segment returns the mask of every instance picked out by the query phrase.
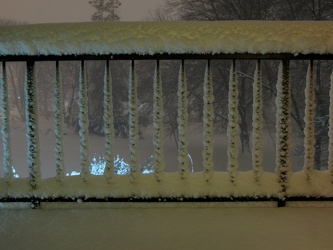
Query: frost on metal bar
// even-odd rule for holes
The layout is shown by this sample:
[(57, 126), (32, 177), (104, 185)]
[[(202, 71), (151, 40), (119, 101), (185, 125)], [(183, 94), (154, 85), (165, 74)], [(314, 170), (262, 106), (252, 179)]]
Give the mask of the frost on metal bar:
[(88, 105), (87, 89), (86, 72), (84, 61), (81, 61), (80, 71), (79, 86), (79, 124), (80, 128), (79, 132), (80, 140), (80, 158), (81, 162), (80, 169), (80, 175), (83, 181), (87, 181), (87, 178), (89, 174), (89, 149), (88, 140), (89, 132)]
[(180, 67), (178, 83), (178, 115), (177, 119), (178, 125), (178, 163), (179, 167), (180, 175), (182, 179), (186, 179), (189, 173), (188, 142), (188, 114), (187, 107), (188, 103), (187, 94), (187, 85), (186, 74), (184, 64), (184, 59)]
[(263, 119), (263, 109), (262, 86), (262, 78), (261, 65), (259, 60), (256, 66), (254, 78), (253, 91), (253, 112), (252, 125), (253, 129), (252, 136), (252, 164), (254, 175), (255, 183), (260, 184), (263, 168), (262, 164), (263, 162), (263, 147), (262, 143)]
[(214, 165), (213, 157), (214, 149), (214, 139), (213, 141), (214, 133), (214, 113), (213, 104), (214, 100), (213, 89), (212, 74), (210, 61), (209, 60), (206, 67), (204, 83), (203, 110), (203, 153), (202, 151), (204, 171), (205, 180), (208, 181), (212, 178)]
[(290, 84), (289, 65), (289, 61), (285, 60), (279, 65), (277, 85), (277, 89), (276, 106), (277, 109), (276, 114), (276, 170), (278, 177), (278, 181), (281, 187), (279, 194), (280, 198), (285, 198), (288, 186), (288, 180), (290, 172), (291, 165), (290, 160), (290, 144), (291, 122), (291, 106), (290, 97), (291, 93)]
[(304, 145), (305, 149), (304, 156), (304, 164), (303, 169), (306, 176), (308, 182), (311, 182), (311, 177), (313, 172), (315, 160), (314, 161), (315, 155), (315, 126), (314, 122), (315, 118), (315, 91), (314, 87), (313, 68), (313, 61), (310, 61), (308, 68), (307, 76), (306, 80), (305, 97), (305, 115), (304, 119), (305, 123), (304, 134)]
[(139, 140), (138, 134), (139, 130), (138, 129), (138, 111), (137, 86), (135, 73), (134, 62), (132, 59), (130, 70), (129, 83), (129, 124), (130, 156), (130, 180), (133, 184), (138, 177), (139, 166), (138, 165), (138, 138)]
[(153, 142), (154, 148), (154, 174), (157, 181), (162, 181), (162, 174), (165, 168), (164, 154), (163, 137), (163, 119), (164, 115), (163, 104), (163, 99), (162, 82), (161, 77), (160, 66), (159, 61), (157, 61), (155, 70), (154, 79), (154, 83), (153, 90), (154, 88), (153, 99), (154, 100), (153, 107), (153, 114), (154, 136)]
[(239, 134), (239, 126), (238, 121), (239, 117), (238, 104), (239, 100), (238, 99), (238, 82), (236, 65), (234, 60), (231, 67), (230, 72), (229, 83), (228, 106), (228, 125), (227, 129), (228, 143), (227, 156), (228, 154), (228, 166), (227, 168), (231, 183), (235, 183), (238, 172), (238, 158), (239, 150), (238, 146)]
[(38, 107), (37, 105), (38, 101), (37, 94), (35, 62), (33, 61), (26, 61), (26, 76), (25, 89), (26, 125), (27, 147), (28, 150), (27, 154), (27, 158), (29, 169), (29, 182), (32, 189), (37, 189), (41, 176), (40, 167), (40, 155), (39, 134), (38, 111)]
[(2, 121), (2, 125), (1, 129), (3, 149), (3, 160), (4, 176), (6, 183), (10, 183), (13, 176), (12, 171), (12, 160), (11, 151), (10, 128), (10, 118), (9, 120), (10, 114), (9, 105), (8, 90), (8, 86), (6, 70), (6, 62), (2, 62), (2, 66), (1, 89), (1, 103)]
[(331, 176), (331, 181), (333, 185), (333, 71), (330, 77), (331, 82), (330, 83), (330, 98), (329, 117), (329, 130), (328, 134), (329, 138), (329, 150), (328, 169), (329, 169)]
[(56, 68), (54, 92), (55, 98), (54, 104), (55, 118), (54, 117), (55, 125), (55, 135), (56, 143), (55, 147), (56, 167), (56, 179), (61, 182), (63, 181), (65, 174), (64, 160), (63, 135), (63, 125), (64, 121), (63, 112), (62, 85), (59, 65), (59, 61), (56, 61)]
[(104, 85), (104, 113), (103, 117), (104, 123), (105, 150), (106, 150), (105, 159), (106, 165), (104, 171), (104, 175), (108, 182), (111, 181), (114, 174), (114, 153), (113, 149), (114, 137), (114, 123), (113, 110), (112, 87), (112, 80), (110, 70), (110, 63), (108, 59), (105, 66)]

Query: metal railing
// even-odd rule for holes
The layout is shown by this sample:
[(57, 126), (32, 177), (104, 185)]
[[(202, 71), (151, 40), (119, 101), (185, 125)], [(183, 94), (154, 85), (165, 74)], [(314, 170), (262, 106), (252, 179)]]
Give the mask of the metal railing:
[[(292, 174), (290, 163), (291, 153), (290, 143), (291, 119), (291, 91), (289, 67), (290, 60), (309, 60), (305, 115), (304, 145), (307, 162), (304, 166), (304, 182), (311, 186), (314, 174), (314, 111), (314, 95), (313, 60), (333, 60), (332, 55), (252, 54), (183, 54), (133, 55), (89, 55), (57, 56), (0, 56), (2, 65), (1, 91), (3, 160), (4, 178), (1, 177), (0, 202), (31, 201), (36, 205), (41, 201), (142, 201), (240, 201), (276, 200), (281, 207), (288, 200), (302, 200), (331, 199), (330, 191), (321, 192), (320, 186), (316, 191), (295, 195), (291, 190), (297, 182), (291, 182)], [(46, 180), (41, 179), (41, 170), (39, 142), (38, 98), (36, 88), (35, 61), (55, 61), (55, 83), (54, 88), (56, 155), (56, 177)], [(26, 61), (25, 99), (27, 148), (29, 179), (12, 179), (12, 157), (9, 119), (10, 115), (6, 69), (6, 63), (13, 61)], [(64, 144), (63, 138), (62, 89), (59, 61), (80, 60), (79, 101), (80, 177), (66, 177), (63, 158)], [(104, 99), (104, 118), (105, 158), (106, 164), (104, 177), (92, 177), (89, 172), (88, 131), (89, 122), (87, 88), (85, 62), (91, 60), (105, 60)], [(114, 122), (112, 102), (112, 77), (110, 73), (110, 61), (130, 60), (129, 95), (129, 131), (130, 173), (127, 177), (114, 175), (113, 157), (114, 133)], [(137, 85), (135, 77), (135, 60), (155, 60), (153, 108), (154, 146), (154, 174), (144, 176), (139, 173), (138, 156), (138, 147), (139, 143)], [(184, 62), (193, 59), (207, 60), (206, 70), (203, 87), (203, 173), (190, 173), (188, 158), (188, 140), (187, 87)], [(163, 97), (160, 60), (181, 60), (178, 84), (178, 159), (179, 173), (165, 173), (163, 142)], [(228, 161), (227, 172), (215, 171), (213, 158), (214, 144), (214, 109), (213, 104), (214, 96), (212, 83), (211, 60), (232, 60), (229, 82), (228, 109)], [(239, 130), (237, 62), (244, 59), (257, 61), (253, 84), (252, 173), (244, 173), (238, 170), (238, 150)], [(263, 153), (262, 142), (263, 124), (262, 77), (261, 60), (280, 60), (279, 75), (276, 87), (276, 173), (266, 174), (262, 161)], [(330, 125), (329, 134), (330, 138), (328, 171), (325, 178), (333, 184), (333, 154), (332, 143), (333, 126), (332, 122), (333, 108), (331, 103), (330, 112)]]

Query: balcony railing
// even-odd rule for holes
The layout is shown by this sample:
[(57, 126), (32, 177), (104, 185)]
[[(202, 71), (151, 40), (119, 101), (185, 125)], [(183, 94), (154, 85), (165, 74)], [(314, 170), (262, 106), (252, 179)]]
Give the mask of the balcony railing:
[[(333, 60), (332, 22), (289, 22), (241, 22), (189, 23), (153, 23), (71, 24), (0, 27), (1, 94), (3, 161), (4, 177), (0, 179), (0, 201), (69, 201), (157, 200), (178, 201), (184, 200), (199, 201), (233, 201), (277, 200), (281, 206), (288, 200), (332, 199), (333, 195), (333, 104), (329, 110), (329, 158), (327, 171), (314, 171), (315, 111), (315, 85), (313, 61), (318, 60)], [(41, 179), (39, 134), (38, 99), (36, 87), (36, 65), (37, 61), (55, 61), (54, 101), (55, 113), (54, 125), (56, 177), (48, 179)], [(28, 178), (13, 179), (12, 162), (8, 84), (6, 75), (8, 62), (21, 61), (26, 63), (25, 78), (27, 157)], [(80, 176), (65, 176), (63, 128), (64, 124), (62, 90), (60, 63), (71, 60), (80, 61), (79, 87)], [(87, 84), (86, 77), (86, 62), (104, 59), (104, 111), (105, 167), (104, 176), (92, 176), (89, 171), (89, 129)], [(114, 174), (114, 117), (112, 103), (112, 76), (110, 72), (110, 61), (130, 60), (130, 68), (128, 101), (129, 113), (128, 128), (129, 136), (130, 174), (123, 176)], [(144, 175), (139, 172), (139, 154), (138, 105), (135, 60), (151, 60), (155, 62), (153, 93), (153, 148), (154, 174)], [(192, 59), (206, 60), (206, 70), (203, 76), (203, 143), (202, 159), (203, 171), (192, 173), (189, 166), (188, 149), (189, 144), (188, 133), (187, 85), (185, 62)], [(178, 173), (165, 173), (165, 153), (163, 147), (163, 89), (160, 62), (164, 60), (180, 60), (178, 87)], [(308, 64), (306, 91), (304, 142), (304, 171), (291, 173), (291, 99), (290, 60), (306, 60)], [(231, 60), (228, 94), (227, 157), (227, 171), (214, 171), (214, 99), (211, 60)], [(239, 136), (238, 85), (237, 62), (247, 59), (256, 61), (256, 69), (253, 77), (252, 150), (252, 171), (239, 171)], [(266, 172), (263, 163), (263, 103), (262, 60), (280, 60), (276, 87), (276, 173)], [(317, 39), (311, 38), (317, 27)], [(330, 94), (332, 101), (333, 91), (331, 87)]]

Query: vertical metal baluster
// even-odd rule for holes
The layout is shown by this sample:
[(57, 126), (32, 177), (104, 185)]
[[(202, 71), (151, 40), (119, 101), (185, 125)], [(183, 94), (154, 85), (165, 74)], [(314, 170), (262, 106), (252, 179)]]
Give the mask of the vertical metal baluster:
[(64, 159), (63, 138), (63, 125), (64, 121), (63, 110), (62, 85), (59, 65), (59, 61), (56, 61), (56, 75), (54, 91), (55, 95), (54, 107), (55, 115), (54, 119), (55, 123), (55, 135), (56, 143), (55, 147), (56, 167), (56, 179), (60, 182), (62, 182), (65, 175)]
[(29, 170), (29, 179), (30, 185), (32, 189), (37, 189), (41, 177), (40, 166), (40, 155), (39, 134), (38, 107), (37, 103), (38, 103), (36, 80), (35, 63), (34, 61), (26, 61), (26, 73), (25, 94), (26, 102), (25, 100), (26, 111), (27, 147), (28, 162)]
[(85, 64), (83, 60), (81, 62), (79, 82), (79, 124), (80, 128), (79, 132), (80, 138), (80, 156), (81, 162), (80, 171), (80, 175), (83, 181), (86, 182), (89, 175), (89, 146), (88, 142), (89, 132), (88, 106), (87, 85)]
[(213, 159), (214, 147), (214, 112), (213, 101), (214, 103), (213, 86), (212, 77), (211, 64), (210, 60), (208, 60), (206, 68), (204, 83), (203, 109), (203, 153), (202, 151), (204, 171), (205, 180), (208, 181), (212, 178), (213, 174), (214, 163)]
[(316, 107), (315, 100), (315, 91), (314, 87), (313, 68), (313, 61), (311, 60), (309, 64), (307, 75), (305, 93), (305, 115), (304, 119), (305, 123), (304, 132), (304, 148), (305, 146), (304, 155), (304, 164), (303, 169), (305, 173), (308, 182), (311, 182), (312, 175), (314, 167), (315, 147), (315, 105)]
[(163, 133), (163, 119), (164, 115), (163, 104), (163, 99), (162, 82), (161, 77), (160, 66), (159, 61), (157, 61), (155, 70), (154, 79), (154, 85), (153, 87), (154, 91), (153, 96), (154, 102), (153, 107), (154, 139), (153, 143), (154, 147), (154, 174), (157, 181), (161, 181), (165, 166), (164, 157)]
[(182, 62), (179, 73), (178, 86), (178, 120), (177, 118), (178, 124), (178, 160), (180, 175), (182, 179), (187, 179), (189, 172), (189, 166), (188, 143), (188, 114), (187, 107), (188, 103), (187, 94), (187, 84), (185, 68), (183, 59)]
[(260, 184), (261, 182), (261, 178), (263, 170), (263, 147), (262, 143), (263, 139), (262, 140), (263, 124), (263, 110), (262, 87), (262, 74), (260, 60), (258, 60), (255, 71), (253, 89), (253, 106), (252, 125), (253, 129), (252, 136), (252, 164), (254, 175), (255, 183)]
[(138, 162), (139, 155), (138, 154), (138, 138), (139, 140), (138, 132), (139, 134), (138, 125), (138, 109), (137, 90), (137, 86), (135, 73), (134, 60), (131, 61), (129, 84), (129, 129), (130, 151), (130, 165), (131, 169), (130, 172), (130, 180), (133, 184), (138, 177), (139, 173), (138, 174), (139, 169)]
[(290, 154), (290, 148), (291, 120), (291, 90), (290, 85), (289, 64), (289, 60), (285, 60), (280, 63), (278, 77), (277, 86), (276, 109), (277, 107), (276, 120), (276, 144), (276, 171), (278, 175), (278, 181), (281, 187), (279, 194), (279, 199), (284, 200), (287, 194), (288, 185), (289, 177), (291, 171)]
[(6, 182), (9, 183), (11, 182), (13, 176), (12, 171), (12, 158), (11, 151), (10, 128), (10, 118), (9, 120), (10, 114), (9, 104), (8, 91), (8, 86), (6, 70), (6, 63), (4, 60), (2, 63), (2, 67), (1, 90), (1, 101), (2, 121), (2, 125), (1, 129), (3, 149), (3, 159), (4, 177)]
[(235, 60), (233, 60), (231, 69), (230, 71), (229, 86), (228, 103), (229, 101), (228, 110), (228, 125), (227, 129), (228, 143), (228, 148), (227, 152), (228, 156), (228, 168), (227, 166), (229, 176), (231, 182), (235, 184), (238, 171), (238, 158), (239, 150), (238, 146), (239, 134), (239, 126), (238, 121), (239, 117), (238, 104), (239, 100), (238, 99), (238, 82), (236, 64)]
[(108, 59), (105, 65), (104, 88), (104, 114), (103, 118), (104, 122), (105, 149), (106, 151), (105, 160), (106, 164), (104, 172), (104, 175), (107, 181), (110, 182), (114, 174), (114, 151), (113, 147), (114, 143), (114, 124), (113, 109), (112, 86), (112, 80), (110, 70), (110, 63)]

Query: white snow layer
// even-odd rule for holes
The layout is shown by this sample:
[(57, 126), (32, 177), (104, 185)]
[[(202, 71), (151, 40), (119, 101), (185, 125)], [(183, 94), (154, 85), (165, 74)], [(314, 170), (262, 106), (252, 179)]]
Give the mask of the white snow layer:
[(321, 21), (315, 22), (303, 21), (220, 21), (217, 22), (104, 22), (49, 24), (44, 24), (9, 26), (0, 27), (0, 55), (65, 55), (88, 54), (126, 54), (187, 53), (256, 53), (260, 54), (271, 53), (282, 53), (303, 54), (316, 53), (320, 54), (333, 53), (333, 21)]
[(333, 207), (296, 207), (275, 208), (269, 207), (221, 208), (221, 205), (235, 205), (235, 203), (212, 203), (198, 204), (180, 203), (172, 204), (168, 203), (171, 207), (154, 207), (155, 203), (143, 203), (117, 204), (113, 203), (101, 204), (96, 208), (97, 204), (78, 203), (67, 206), (63, 203), (60, 204), (42, 204), (43, 208), (39, 210), (23, 209), (0, 209), (0, 244), (2, 250), (19, 249), (40, 249), (57, 250), (76, 249), (83, 250), (88, 249), (161, 250), (193, 250), (248, 249), (293, 250), (297, 249), (310, 250), (316, 249), (325, 250), (332, 250), (333, 242), (332, 232), (333, 228)]

